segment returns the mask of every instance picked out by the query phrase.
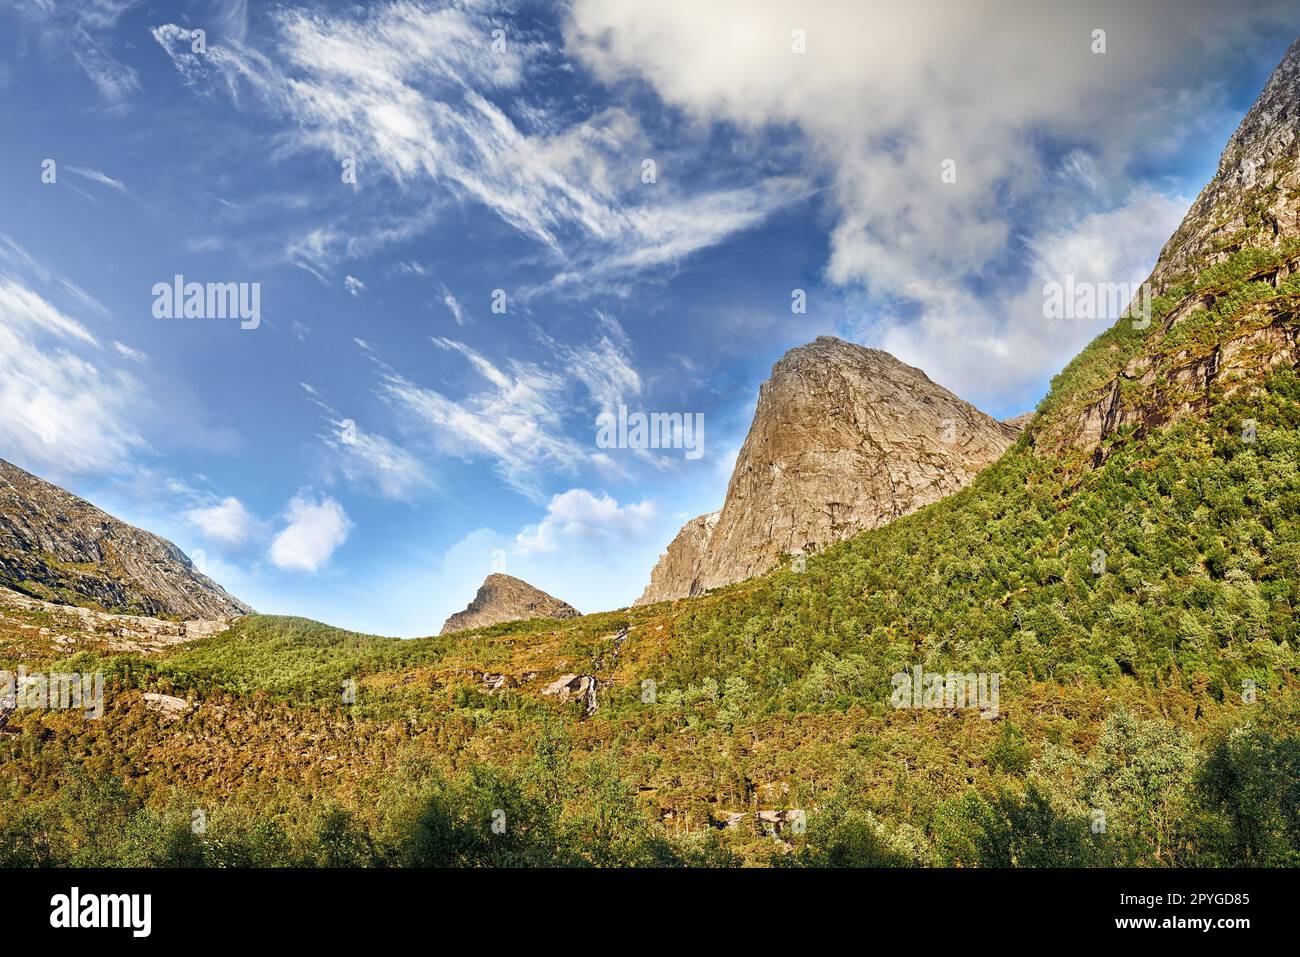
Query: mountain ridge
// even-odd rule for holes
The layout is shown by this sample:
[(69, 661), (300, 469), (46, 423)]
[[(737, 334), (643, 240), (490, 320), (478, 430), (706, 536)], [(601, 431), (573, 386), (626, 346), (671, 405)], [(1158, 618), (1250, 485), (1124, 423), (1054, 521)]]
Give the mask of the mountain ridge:
[(251, 613), (253, 609), (228, 594), (222, 587), (197, 570), (187, 555), (171, 542), (117, 519), (83, 499), (0, 458), (0, 585), (40, 599), (144, 616), (199, 620), (225, 619)]

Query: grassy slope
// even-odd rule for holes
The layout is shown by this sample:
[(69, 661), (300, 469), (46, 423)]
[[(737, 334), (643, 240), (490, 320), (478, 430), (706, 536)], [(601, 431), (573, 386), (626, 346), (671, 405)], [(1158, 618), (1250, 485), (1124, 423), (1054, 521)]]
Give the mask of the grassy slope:
[[(111, 716), (92, 723), (68, 715), (19, 713), (0, 776), (10, 798), (0, 815), (15, 857), (36, 833), (52, 860), (454, 863), (804, 862), (813, 863), (1296, 863), (1297, 848), (1297, 610), (1300, 600), (1300, 384), (1291, 370), (1138, 439), (1129, 428), (1111, 439), (1105, 465), (1090, 471), (1081, 453), (1049, 451), (1085, 402), (1134, 356), (1211, 350), (1230, 331), (1295, 316), (1300, 289), (1266, 287), (1251, 278), (1277, 254), (1248, 251), (1158, 301), (1155, 332), (1141, 335), (1124, 322), (1102, 335), (1059, 376), (1026, 437), (965, 492), (812, 557), (804, 574), (781, 571), (697, 599), (558, 622), (521, 623), (409, 642), (358, 635), (299, 619), (249, 617), (228, 632), (154, 659), (86, 651), (66, 664), (111, 673)], [(1001, 720), (983, 721), (973, 712), (893, 711), (888, 678), (917, 663), (928, 669), (1001, 672)], [(721, 835), (702, 825), (724, 811), (806, 807), (810, 830), (778, 846), (748, 825)], [(606, 683), (596, 717), (540, 696), (540, 687), (564, 672), (592, 673)], [(171, 724), (141, 707), (140, 689), (182, 694), (202, 702), (195, 715)], [(1161, 335), (1159, 318), (1186, 294), (1213, 288), (1215, 305)], [(83, 824), (93, 806), (129, 838), (96, 852)], [(52, 654), (22, 634), (0, 646), (30, 667)], [(211, 807), (217, 839), (188, 836), (189, 806)], [(498, 806), (513, 823), (504, 837), (486, 828)], [(343, 705), (339, 688), (348, 677), (359, 683), (357, 704)], [(510, 688), (486, 691), (483, 673), (508, 675)], [(1257, 442), (1241, 441), (1241, 420), (1257, 421)], [(1242, 703), (1242, 680), (1257, 683), (1258, 703)], [(1097, 808), (1108, 815), (1105, 835), (1088, 828)], [(643, 680), (657, 682), (657, 702), (642, 702)], [(1093, 573), (1094, 549), (1106, 552), (1106, 572)]]

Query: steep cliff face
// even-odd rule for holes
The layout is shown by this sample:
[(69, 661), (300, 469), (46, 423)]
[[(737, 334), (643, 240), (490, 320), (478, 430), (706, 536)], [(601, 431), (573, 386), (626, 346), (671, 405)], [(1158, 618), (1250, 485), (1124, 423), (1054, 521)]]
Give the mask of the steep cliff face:
[(455, 614), (448, 618), (439, 634), (445, 634), (507, 622), (540, 618), (568, 619), (578, 617), (580, 613), (573, 607), (517, 578), (494, 572), (487, 577), (474, 598), (464, 611)]
[(684, 528), (656, 568), (640, 603), (687, 596), (766, 572), (786, 554), (809, 551), (894, 520), (961, 489), (1012, 444), (1020, 430), (996, 421), (889, 354), (822, 336), (813, 343), (790, 351), (774, 366), (769, 380), (762, 386), (753, 423), (738, 458), (722, 508), (710, 533), (706, 515)]
[(1072, 453), (1094, 466), (1106, 460), (1111, 443), (1127, 430), (1138, 436), (1254, 387), (1275, 368), (1296, 366), (1300, 356), (1300, 324), (1295, 316), (1300, 273), (1300, 43), (1293, 44), (1223, 152), (1215, 178), (1204, 188), (1162, 251), (1149, 282), (1155, 301), (1149, 324), (1124, 320), (1098, 338), (1061, 375), (1079, 387), (1067, 390), (1032, 430), (1035, 444), (1048, 453)]
[(698, 592), (698, 576), (706, 555), (709, 543), (721, 515), (721, 509), (692, 519), (683, 526), (653, 569), (650, 582), (635, 604), (642, 605), (673, 599)]
[(251, 609), (225, 592), (220, 586), (196, 570), (188, 557), (169, 541), (121, 522), (87, 502), (0, 459), (0, 585), (46, 600), (131, 614), (186, 619), (222, 619), (250, 613)]

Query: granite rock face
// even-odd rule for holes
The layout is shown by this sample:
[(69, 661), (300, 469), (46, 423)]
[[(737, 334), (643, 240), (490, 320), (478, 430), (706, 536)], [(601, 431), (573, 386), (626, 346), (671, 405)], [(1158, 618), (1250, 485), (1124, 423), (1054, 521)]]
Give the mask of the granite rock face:
[(688, 596), (767, 572), (787, 554), (806, 553), (892, 521), (960, 490), (1015, 442), (1019, 428), (995, 420), (889, 354), (825, 336), (785, 354), (761, 388), (753, 423), (738, 457), (721, 512), (688, 522), (662, 557), (639, 604)]
[(465, 610), (448, 618), (439, 634), (445, 634), (508, 622), (541, 618), (568, 619), (578, 617), (580, 613), (573, 607), (517, 578), (499, 573), (493, 573), (488, 576), (480, 587), (474, 599)]
[(653, 569), (650, 582), (635, 604), (642, 605), (673, 599), (700, 592), (698, 581), (711, 538), (721, 514), (719, 510), (692, 519), (683, 526)]
[(164, 618), (218, 620), (248, 614), (253, 611), (195, 568), (191, 560), (172, 543), (120, 521), (87, 502), (0, 459), (0, 586), (57, 603), (85, 605), (115, 612)]

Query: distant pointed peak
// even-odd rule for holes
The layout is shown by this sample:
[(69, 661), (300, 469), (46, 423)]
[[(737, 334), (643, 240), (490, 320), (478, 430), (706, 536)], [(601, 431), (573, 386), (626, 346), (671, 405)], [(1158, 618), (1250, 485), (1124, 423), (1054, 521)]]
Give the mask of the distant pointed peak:
[(501, 572), (493, 572), (487, 576), (466, 609), (448, 618), (439, 634), (445, 634), (514, 621), (538, 618), (570, 619), (581, 615), (575, 608), (521, 579)]

